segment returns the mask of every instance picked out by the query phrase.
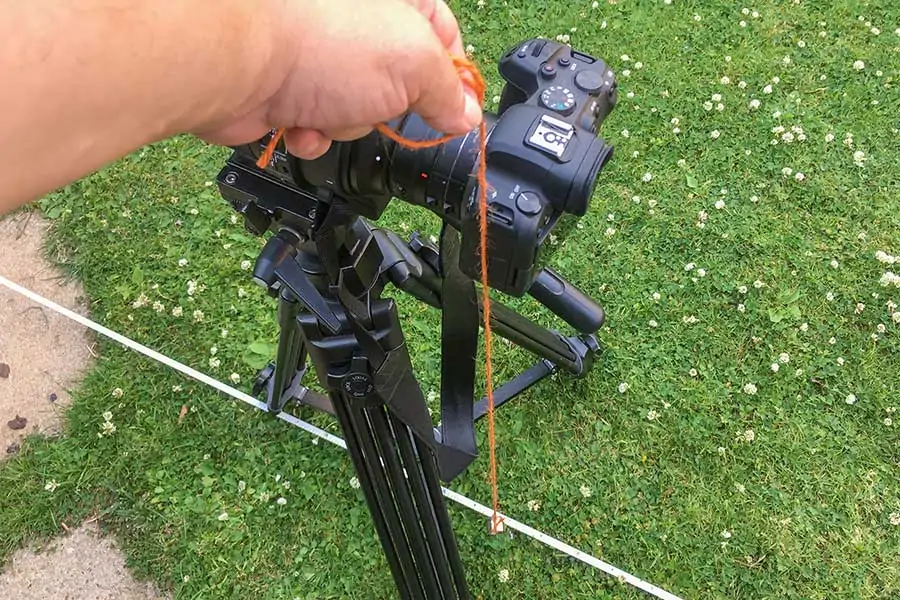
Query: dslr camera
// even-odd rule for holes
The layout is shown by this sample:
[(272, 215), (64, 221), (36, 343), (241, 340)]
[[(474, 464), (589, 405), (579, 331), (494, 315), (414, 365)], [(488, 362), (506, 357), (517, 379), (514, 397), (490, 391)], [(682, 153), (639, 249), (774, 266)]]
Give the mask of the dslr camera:
[[(613, 72), (604, 61), (548, 39), (529, 39), (509, 49), (499, 61), (499, 72), (505, 81), (497, 114), (485, 113), (488, 134), (486, 148), (488, 219), (488, 280), (492, 288), (516, 297), (538, 290), (546, 297), (553, 282), (546, 279), (545, 241), (553, 230), (560, 237), (586, 212), (601, 169), (612, 158), (613, 148), (597, 136), (599, 127), (617, 103), (617, 85)], [(220, 192), (244, 218), (248, 229), (256, 235), (288, 228), (309, 239), (337, 203), (365, 218), (377, 221), (392, 198), (425, 207), (462, 234), (458, 265), (465, 275), (478, 281), (481, 275), (477, 166), (481, 148), (477, 129), (433, 148), (410, 150), (374, 132), (359, 140), (334, 144), (326, 155), (314, 160), (301, 160), (287, 153), (281, 143), (266, 168), (261, 170), (255, 164), (273, 135), (235, 149), (218, 178)], [(416, 140), (438, 139), (443, 134), (428, 127), (420, 117), (411, 113), (388, 124), (403, 137)]]

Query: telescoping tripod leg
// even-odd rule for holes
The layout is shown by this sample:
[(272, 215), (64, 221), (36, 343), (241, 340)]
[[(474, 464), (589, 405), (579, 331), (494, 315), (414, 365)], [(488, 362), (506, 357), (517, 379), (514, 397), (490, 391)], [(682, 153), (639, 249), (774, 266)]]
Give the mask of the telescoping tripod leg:
[[(442, 492), (432, 447), (422, 437), (421, 427), (412, 427), (386, 406), (381, 390), (411, 381), (412, 366), (406, 353), (394, 354), (382, 364), (387, 370), (380, 370), (365, 355), (364, 344), (350, 326), (335, 335), (324, 335), (314, 315), (301, 313), (299, 317), (300, 328), (307, 339), (309, 353), (321, 382), (328, 389), (334, 411), (344, 434), (348, 450), (394, 579), (402, 599), (468, 600), (469, 596), (462, 564)], [(376, 310), (388, 319), (386, 329), (373, 333), (372, 338), (394, 343), (401, 336), (394, 303), (388, 300), (376, 301)]]

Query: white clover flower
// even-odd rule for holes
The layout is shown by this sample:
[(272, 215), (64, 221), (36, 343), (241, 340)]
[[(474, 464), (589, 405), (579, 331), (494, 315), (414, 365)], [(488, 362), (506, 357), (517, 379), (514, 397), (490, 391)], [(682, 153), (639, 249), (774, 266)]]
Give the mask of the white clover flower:
[(857, 303), (854, 311), (856, 315), (860, 314), (864, 311), (865, 307), (865, 303)]
[(750, 429), (747, 429), (743, 434), (743, 440), (749, 443), (754, 441), (755, 439), (755, 434), (754, 430)]
[(701, 268), (697, 270), (697, 275), (702, 278), (706, 276), (706, 270), (702, 268)]
[(217, 519), (220, 521), (225, 521), (229, 519), (229, 516), (227, 512), (223, 512), (218, 515)]
[(741, 13), (746, 16), (750, 14), (750, 10), (748, 8), (744, 7), (743, 9), (742, 7)]
[(837, 362), (839, 366), (843, 366), (845, 363), (845, 359), (842, 357), (838, 357)]
[(53, 492), (58, 488), (58, 483), (54, 480), (50, 480), (45, 484), (44, 489), (47, 491), (52, 493)]
[(756, 395), (758, 389), (756, 385), (748, 382), (742, 388), (744, 393), (748, 395)]
[[(467, 56), (471, 57), (474, 53), (475, 52), (475, 48), (472, 44), (468, 44), (465, 48), (465, 52)], [(566, 37), (566, 41), (568, 41), (568, 36), (564, 36)], [(557, 39), (559, 39), (559, 35)], [(559, 40), (562, 41), (564, 40)]]
[(703, 104), (703, 108), (707, 111), (711, 111), (713, 108), (713, 103), (710, 101), (705, 101)]
[(885, 417), (883, 421), (885, 426), (889, 426), (888, 427), (892, 426), (893, 422), (891, 417)]
[(621, 132), (621, 136), (625, 138), (629, 138), (630, 137), (630, 133), (628, 129), (623, 129)]
[(630, 387), (630, 385), (626, 382), (621, 382), (617, 387), (618, 392), (622, 394), (626, 393)]
[(542, 504), (538, 501), (534, 500), (528, 500), (527, 505), (528, 509), (533, 512), (537, 512), (540, 508)]
[(746, 308), (744, 304), (743, 303), (739, 303), (737, 306), (737, 308), (738, 312), (743, 313), (746, 311)]
[(742, 81), (739, 81), (737, 85), (738, 85), (739, 89), (744, 89), (748, 86), (747, 85), (746, 81), (740, 80)]
[(202, 322), (204, 318), (204, 313), (200, 310), (195, 310), (192, 315), (195, 322)]
[(181, 317), (183, 314), (183, 309), (181, 306), (177, 306), (172, 309), (171, 313), (173, 317)]
[[(652, 319), (648, 322), (648, 325), (652, 328), (657, 328), (658, 326), (658, 322)], [(899, 315), (900, 315), (900, 313), (896, 313)]]
[(845, 401), (848, 405), (852, 405), (856, 403), (857, 402), (857, 398), (855, 395), (851, 393), (846, 396)]
[(781, 352), (778, 357), (778, 361), (783, 364), (785, 364), (789, 363), (790, 359), (789, 353)]
[(651, 421), (655, 420), (659, 417), (659, 413), (655, 410), (650, 409), (647, 414), (646, 418)]
[(714, 205), (716, 209), (721, 210), (725, 208), (725, 201), (720, 199), (721, 200), (716, 201), (715, 205)]
[(892, 321), (896, 324), (900, 324), (900, 312), (893, 312), (891, 316)]
[(659, 301), (661, 298), (661, 294), (658, 292), (654, 292), (651, 297), (655, 301)]
[(582, 496), (586, 498), (590, 497), (592, 495), (592, 491), (591, 488), (585, 485), (581, 485), (579, 490)]
[(608, 227), (604, 232), (605, 237), (610, 237), (614, 235), (616, 233), (616, 229), (612, 227)]
[(732, 536), (732, 532), (731, 532), (728, 530), (724, 530), (723, 532), (722, 530), (721, 536), (726, 539), (730, 539)]
[(718, 103), (715, 107), (716, 110), (720, 112), (724, 111), (725, 107), (724, 104), (720, 103)]
[(241, 379), (240, 375), (238, 373), (234, 372), (229, 376), (230, 381), (235, 385), (239, 383)]
[(111, 393), (111, 395), (115, 398), (122, 398), (124, 394), (123, 390), (121, 388), (117, 387), (117, 388), (113, 389)]
[(720, 83), (723, 85), (729, 85), (731, 82), (730, 78), (727, 76), (723, 76), (722, 78), (721, 76)]
[(653, 176), (650, 172), (646, 172), (642, 177), (642, 181), (645, 182), (649, 182), (652, 180)]
[(757, 289), (762, 289), (765, 285), (765, 283), (758, 279), (753, 282), (753, 287)]
[(282, 497), (280, 497), (276, 500), (276, 504), (283, 506), (287, 504), (287, 502), (286, 498)]
[(738, 292), (741, 294), (747, 294), (748, 290), (747, 286), (743, 285), (741, 285), (740, 287), (739, 285)]
[(805, 175), (801, 172), (797, 171), (799, 172), (795, 173), (794, 177), (796, 181), (801, 182), (805, 180)]
[(783, 167), (781, 171), (783, 177), (789, 177), (793, 174), (793, 170), (789, 167)]
[(358, 478), (354, 476), (349, 481), (350, 486), (354, 489), (359, 489), (361, 485)]
[(859, 71), (865, 69), (865, 63), (861, 60), (856, 60), (853, 64), (853, 69)]
[(509, 570), (504, 568), (500, 570), (498, 574), (498, 578), (500, 582), (505, 583), (509, 581), (510, 575)]
[(886, 327), (883, 323), (879, 323), (876, 327), (876, 331), (877, 333), (882, 334), (886, 333)]
[(698, 376), (698, 372), (696, 368), (691, 368), (689, 371), (689, 375), (692, 377), (696, 377)]
[(772, 93), (773, 89), (771, 84), (767, 84), (763, 89), (763, 93), (766, 94), (770, 94)]
[(757, 203), (759, 200), (758, 196), (755, 195), (751, 195), (749, 199), (751, 203)]
[(777, 373), (780, 369), (780, 365), (776, 362), (777, 363), (773, 363), (770, 365), (770, 369), (775, 373)]
[(183, 389), (181, 385), (179, 384), (174, 384), (171, 389), (173, 393), (177, 393), (182, 391)]
[(113, 417), (113, 415), (111, 411), (104, 411), (101, 415), (105, 422), (106, 421), (111, 421)]
[(634, 68), (639, 70), (642, 69), (643, 65), (643, 63), (639, 61), (634, 63)]
[(98, 432), (98, 437), (107, 437), (111, 435), (116, 432), (116, 427), (112, 421), (108, 420), (104, 420), (100, 427), (100, 432)]
[(694, 269), (695, 268), (695, 264), (693, 262), (689, 262), (684, 266), (684, 270), (686, 271), (690, 271)]
[(252, 265), (251, 261), (247, 260), (243, 260), (240, 264), (240, 268), (243, 270), (248, 270), (250, 269)]
[(219, 368), (221, 364), (221, 362), (219, 358), (215, 357), (211, 357), (208, 362), (210, 368), (215, 369)]
[(717, 130), (712, 130), (714, 131), (710, 132), (710, 138), (713, 139), (718, 139), (720, 136), (720, 132)]
[(694, 15), (693, 16), (693, 20), (697, 22), (701, 21), (702, 19), (702, 17), (700, 15), (696, 14)]
[(180, 258), (177, 263), (179, 267), (183, 267), (187, 266), (189, 261), (185, 258)]

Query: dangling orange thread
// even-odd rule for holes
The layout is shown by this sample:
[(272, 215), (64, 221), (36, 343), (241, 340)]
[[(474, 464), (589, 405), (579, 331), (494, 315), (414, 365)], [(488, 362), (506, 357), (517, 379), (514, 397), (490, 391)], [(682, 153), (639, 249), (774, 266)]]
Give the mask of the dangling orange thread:
[(269, 165), (279, 142), (284, 135), (285, 129), (282, 128), (277, 130), (268, 143), (264, 151), (256, 162), (258, 168), (264, 169)]
[[(489, 290), (487, 252), (487, 195), (488, 185), (486, 173), (486, 151), (487, 131), (484, 119), (479, 125), (479, 137), (480, 153), (478, 162), (477, 177), (479, 188), (480, 247), (482, 293), (486, 365), (486, 393), (488, 401), (488, 429), (493, 512), (490, 524), (490, 531), (493, 535), (502, 531), (503, 519), (499, 513), (499, 495), (497, 479), (497, 469), (492, 368), (491, 305)], [(470, 87), (483, 107), (486, 91), (486, 83), (476, 65), (466, 58), (453, 57), (453, 63), (457, 70), (464, 85)], [(412, 149), (423, 149), (441, 145), (457, 136), (446, 135), (436, 139), (423, 141), (407, 139), (392, 130), (385, 123), (379, 123), (375, 127), (378, 132), (404, 147)], [(285, 130), (279, 129), (271, 139), (257, 163), (260, 168), (267, 167)]]

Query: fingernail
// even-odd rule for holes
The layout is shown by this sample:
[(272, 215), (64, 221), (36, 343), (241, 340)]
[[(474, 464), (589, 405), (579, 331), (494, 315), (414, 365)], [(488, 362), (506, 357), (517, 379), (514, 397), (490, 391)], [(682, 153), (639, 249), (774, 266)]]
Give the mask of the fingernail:
[(475, 128), (480, 124), (483, 119), (483, 110), (477, 99), (467, 92), (465, 95), (465, 109), (464, 118), (466, 126), (470, 130)]

